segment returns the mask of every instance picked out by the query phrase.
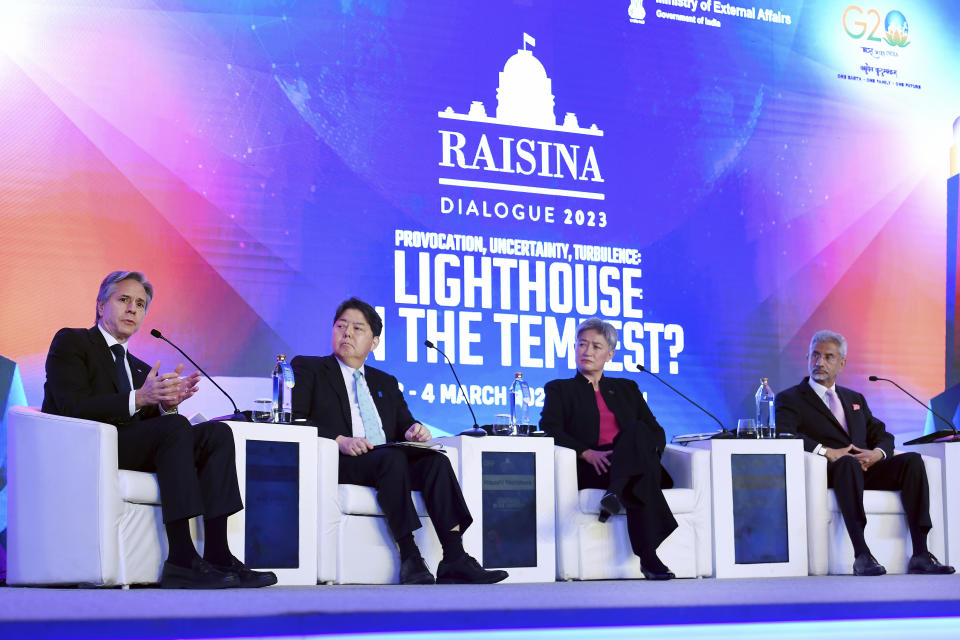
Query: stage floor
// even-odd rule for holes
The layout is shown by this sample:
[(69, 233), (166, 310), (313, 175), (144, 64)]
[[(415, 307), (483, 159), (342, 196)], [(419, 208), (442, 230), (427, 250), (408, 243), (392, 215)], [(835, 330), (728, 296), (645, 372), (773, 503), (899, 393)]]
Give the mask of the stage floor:
[[(35, 638), (78, 638), (267, 637), (329, 634), (474, 630), (606, 628), (741, 623), (929, 618), (956, 616), (960, 610), (960, 576), (899, 576), (864, 578), (851, 576), (763, 579), (644, 581), (605, 581), (477, 586), (349, 586), (273, 587), (257, 590), (199, 591), (167, 591), (156, 589), (0, 588), (0, 637)], [(960, 635), (960, 620), (953, 618), (950, 626)]]

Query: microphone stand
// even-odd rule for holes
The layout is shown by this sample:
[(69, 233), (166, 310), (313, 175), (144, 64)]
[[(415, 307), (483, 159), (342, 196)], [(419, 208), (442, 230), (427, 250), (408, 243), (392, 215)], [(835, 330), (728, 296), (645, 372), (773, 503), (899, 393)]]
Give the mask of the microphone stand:
[(658, 376), (644, 367), (642, 364), (637, 364), (636, 367), (639, 371), (647, 373), (655, 378), (692, 404), (710, 417), (720, 425), (721, 431), (713, 435), (710, 439), (730, 439), (736, 437), (734, 433), (726, 429), (722, 422), (711, 413), (687, 396)]
[(427, 338), (423, 344), (427, 347), (435, 350), (442, 355), (448, 364), (451, 370), (473, 418), (474, 424), (472, 428), (461, 432), (459, 435), (463, 435), (475, 437), (482, 437), (487, 435), (487, 432), (479, 426), (473, 409), (468, 397), (464, 390), (462, 385), (451, 362), (444, 352), (431, 341)]
[(945, 423), (950, 426), (950, 429), (942, 430), (937, 430), (933, 432), (904, 443), (905, 445), (924, 444), (934, 442), (960, 442), (960, 437), (955, 426), (945, 418), (934, 411), (924, 403), (894, 381), (889, 379), (872, 375), (867, 378), (870, 382), (885, 381), (892, 384), (935, 416)]
[(231, 415), (214, 418), (213, 420), (228, 420), (233, 421), (250, 422), (249, 418), (239, 410), (236, 404), (230, 395), (210, 376), (194, 361), (183, 351), (175, 344), (168, 339), (157, 329), (151, 329), (150, 334), (154, 337), (163, 341), (169, 344), (181, 354), (185, 358), (222, 393), (224, 394), (231, 403), (235, 412)]

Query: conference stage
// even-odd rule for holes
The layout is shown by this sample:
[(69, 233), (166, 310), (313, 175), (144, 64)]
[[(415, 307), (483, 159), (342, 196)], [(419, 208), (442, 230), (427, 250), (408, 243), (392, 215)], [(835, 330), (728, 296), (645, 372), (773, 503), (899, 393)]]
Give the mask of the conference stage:
[(602, 581), (484, 586), (350, 586), (276, 587), (252, 591), (190, 593), (140, 589), (5, 589), (0, 631), (5, 637), (30, 639), (109, 638), (351, 637), (440, 638), (624, 638), (863, 637), (896, 638), (920, 635), (931, 639), (955, 637), (957, 620), (953, 615), (958, 603), (955, 577), (903, 576), (866, 581), (851, 576), (718, 580), (679, 580), (655, 584), (644, 581)]
[[(753, 413), (753, 395), (762, 376), (778, 392), (802, 380), (811, 333), (827, 327), (847, 336), (851, 349), (841, 383), (864, 392), (899, 444), (935, 427), (933, 416), (894, 388), (869, 382), (868, 375), (893, 378), (951, 419), (958, 406), (957, 248), (960, 189), (960, 89), (955, 80), (960, 47), (953, 33), (960, 7), (947, 0), (906, 0), (894, 4), (777, 0), (752, 3), (645, 0), (598, 2), (353, 2), (81, 1), (0, 4), (0, 347), (6, 406), (42, 404), (46, 349), (58, 328), (93, 324), (92, 293), (106, 272), (141, 268), (158, 289), (145, 324), (130, 351), (171, 371), (181, 357), (146, 331), (161, 328), (217, 378), (267, 377), (278, 353), (326, 355), (336, 303), (355, 294), (379, 307), (385, 332), (369, 363), (397, 375), (412, 413), (441, 437), (470, 426), (467, 397), (485, 424), (507, 410), (507, 386), (519, 370), (534, 388), (536, 421), (547, 381), (573, 375), (574, 329), (584, 317), (598, 316), (617, 325), (622, 339), (607, 374), (635, 378), (669, 436), (714, 429), (714, 422), (635, 367), (640, 364), (696, 398), (730, 428)], [(281, 587), (254, 594), (206, 594), (196, 599), (148, 590), (2, 589), (5, 628), (40, 635), (45, 616), (52, 630), (134, 637), (144, 627), (183, 637), (290, 629), (289, 635), (351, 630), (345, 608), (356, 597), (398, 604), (365, 630), (412, 629), (425, 618), (450, 628), (575, 627), (576, 614), (629, 626), (661, 617), (668, 623), (766, 621), (895, 617), (933, 636), (954, 580), (892, 575), (871, 583), (839, 576), (753, 581), (700, 579), (657, 585), (631, 581), (512, 585), (485, 588)], [(426, 338), (449, 354), (466, 386), (465, 399), (438, 354), (421, 346)], [(0, 463), (0, 532), (6, 528), (6, 466)], [(0, 459), (6, 460), (6, 431), (0, 428)], [(101, 621), (65, 622), (88, 612)]]

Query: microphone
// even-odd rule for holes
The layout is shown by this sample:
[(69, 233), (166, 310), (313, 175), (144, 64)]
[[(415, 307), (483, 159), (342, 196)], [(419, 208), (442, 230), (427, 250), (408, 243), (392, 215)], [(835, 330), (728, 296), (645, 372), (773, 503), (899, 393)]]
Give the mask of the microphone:
[(872, 382), (881, 381), (885, 381), (892, 384), (950, 427), (950, 430), (938, 430), (915, 439), (904, 443), (906, 445), (928, 443), (950, 435), (954, 441), (960, 440), (957, 430), (953, 423), (934, 411), (924, 403), (894, 381), (886, 378), (871, 375), (867, 379)]
[(218, 384), (194, 361), (182, 350), (175, 344), (168, 339), (158, 330), (154, 328), (149, 332), (153, 337), (165, 341), (173, 347), (182, 355), (204, 376), (219, 390), (224, 394), (231, 403), (234, 409), (234, 415), (222, 416), (213, 420), (227, 420), (249, 422), (249, 419), (240, 411), (231, 396)]
[(452, 363), (443, 351), (427, 338), (423, 344), (427, 347), (436, 350), (447, 362), (453, 374), (473, 418), (474, 422), (473, 428), (463, 431), (458, 435), (465, 435), (479, 437), (487, 435), (486, 431), (479, 427), (476, 417), (468, 396), (465, 392)]
[(722, 422), (711, 413), (690, 398), (668, 383), (663, 379), (647, 369), (641, 364), (637, 364), (636, 367), (640, 372), (645, 372), (654, 377), (689, 402), (705, 413), (720, 425), (722, 431), (711, 437), (714, 439), (727, 439), (736, 437), (734, 433), (726, 429)]

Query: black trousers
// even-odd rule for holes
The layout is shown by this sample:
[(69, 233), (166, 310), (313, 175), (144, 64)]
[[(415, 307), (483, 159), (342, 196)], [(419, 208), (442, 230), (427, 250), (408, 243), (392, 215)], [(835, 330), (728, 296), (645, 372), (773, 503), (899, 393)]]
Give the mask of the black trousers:
[(137, 420), (118, 426), (118, 446), (119, 468), (156, 473), (160, 491), (162, 512), (164, 523), (201, 515), (212, 518), (236, 513), (243, 508), (236, 474), (235, 447), (232, 432), (223, 422), (207, 422), (192, 426), (186, 417), (176, 414), (172, 414), (146, 420)]
[(411, 491), (420, 491), (434, 526), (438, 532), (448, 531), (459, 525), (462, 533), (473, 521), (448, 458), (444, 453), (396, 447), (376, 449), (359, 456), (339, 455), (339, 483), (344, 484), (356, 484), (373, 487), (377, 493), (377, 501), (386, 517), (388, 525), (396, 541), (422, 527), (411, 498)]
[(929, 511), (929, 492), (926, 473), (920, 453), (910, 452), (886, 458), (874, 464), (865, 473), (853, 456), (844, 456), (827, 465), (828, 486), (833, 489), (846, 527), (852, 540), (862, 539), (866, 518), (863, 506), (863, 489), (878, 490), (899, 490), (909, 528), (912, 535), (925, 535), (932, 527)]
[[(633, 474), (622, 491), (617, 494), (625, 508), (628, 533), (634, 553), (639, 556), (641, 552), (655, 551), (678, 525), (663, 495), (663, 489), (673, 487), (673, 481), (657, 462), (656, 469), (649, 473)], [(579, 489), (594, 488), (607, 490), (611, 489), (611, 473), (613, 466), (601, 475), (588, 463), (577, 457), (577, 476)], [(612, 465), (617, 464), (615, 456), (611, 456)]]

